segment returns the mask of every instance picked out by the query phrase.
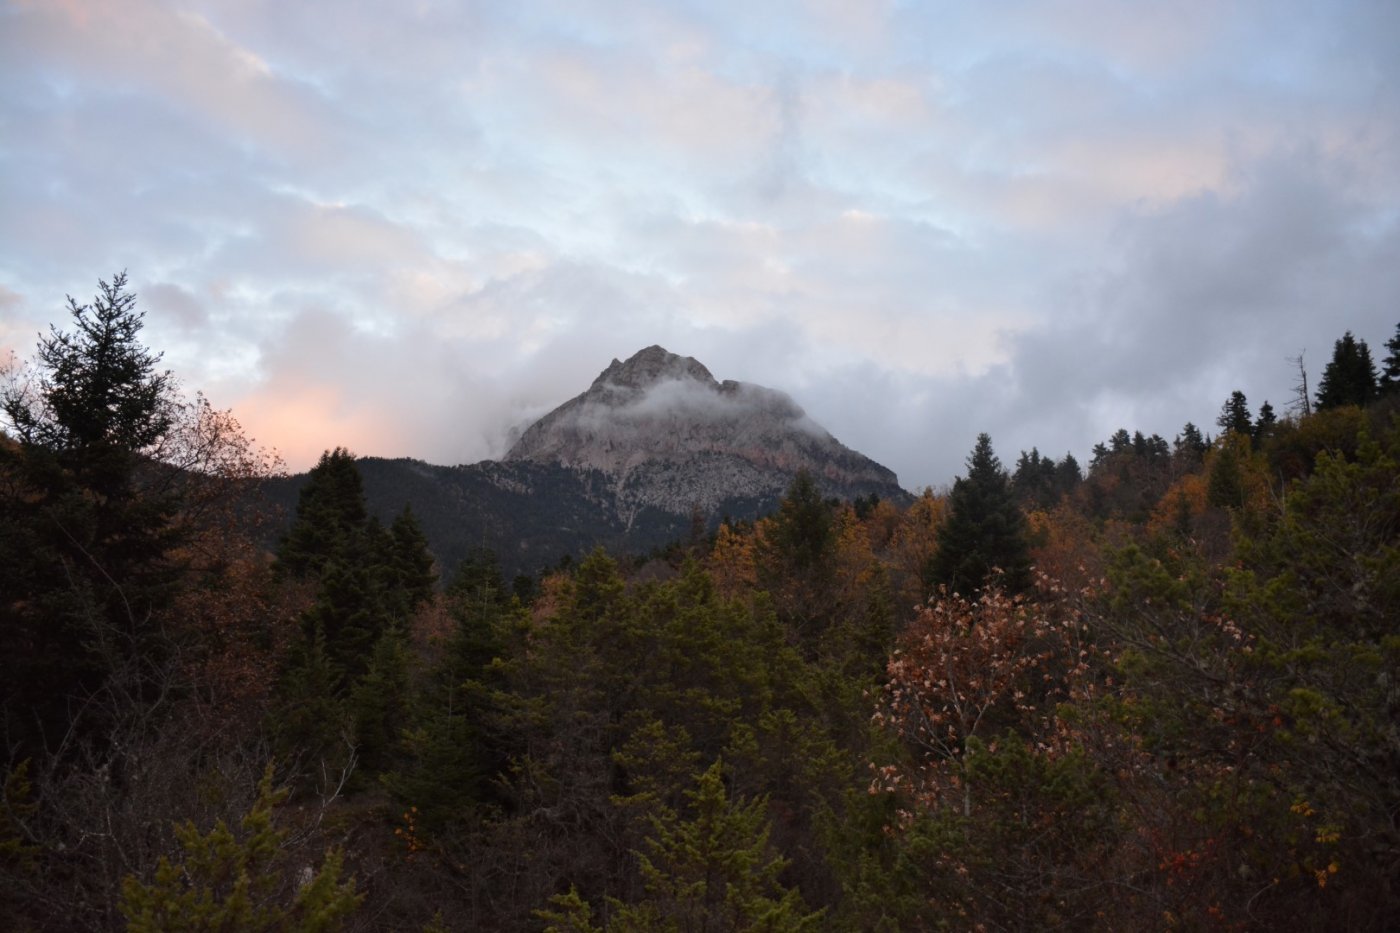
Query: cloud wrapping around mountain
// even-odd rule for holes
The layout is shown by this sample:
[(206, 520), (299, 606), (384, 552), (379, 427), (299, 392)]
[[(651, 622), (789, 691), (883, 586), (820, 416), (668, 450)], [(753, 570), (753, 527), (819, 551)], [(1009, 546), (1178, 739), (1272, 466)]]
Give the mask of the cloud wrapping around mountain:
[(948, 483), (982, 430), (1007, 460), (1024, 447), (1080, 455), (1121, 425), (1171, 435), (1188, 419), (1207, 426), (1232, 388), (1282, 409), (1295, 375), (1286, 358), (1303, 350), (1315, 376), (1346, 328), (1377, 345), (1395, 331), (1400, 290), (1400, 8), (1391, 2), (1126, 4), (1081, 0), (1029, 5), (819, 3), (666, 5), (297, 3), (14, 1), (0, 11), (0, 353), (30, 354), (38, 333), (63, 320), (63, 296), (90, 297), (97, 278), (127, 268), (148, 316), (148, 337), (187, 386), (202, 388), (301, 468), (330, 446), (451, 463), (501, 455), (519, 428), (581, 390), (608, 360), (659, 342), (736, 379), (783, 389), (841, 441), (896, 469), (907, 486)]

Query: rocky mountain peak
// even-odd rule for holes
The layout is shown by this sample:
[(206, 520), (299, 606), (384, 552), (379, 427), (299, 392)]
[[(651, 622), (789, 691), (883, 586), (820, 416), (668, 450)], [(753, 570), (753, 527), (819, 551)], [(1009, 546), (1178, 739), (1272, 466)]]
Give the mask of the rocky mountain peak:
[(591, 387), (595, 389), (610, 386), (640, 389), (668, 380), (691, 380), (713, 386), (717, 385), (715, 379), (703, 364), (691, 357), (683, 357), (670, 352), (658, 345), (653, 345), (638, 352), (624, 362), (615, 359), (595, 380)]
[(715, 508), (728, 501), (767, 499), (781, 494), (798, 470), (808, 470), (830, 494), (849, 497), (874, 491), (885, 497), (903, 495), (892, 472), (838, 442), (815, 422), (785, 393), (755, 385), (728, 380), (721, 383), (698, 361), (652, 345), (624, 361), (614, 359), (582, 394), (564, 403), (528, 428), (506, 455), (506, 460), (552, 463), (579, 470), (598, 471), (608, 477), (623, 508), (653, 507), (685, 515), (692, 507)]

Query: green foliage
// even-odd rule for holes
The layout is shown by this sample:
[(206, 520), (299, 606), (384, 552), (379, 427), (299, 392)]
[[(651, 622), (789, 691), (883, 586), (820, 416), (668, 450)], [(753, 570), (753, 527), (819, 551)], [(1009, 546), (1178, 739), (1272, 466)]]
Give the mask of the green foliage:
[(149, 884), (129, 875), (123, 883), (121, 910), (132, 933), (156, 933), (160, 931), (224, 931), (283, 930), (316, 933), (341, 929), (362, 900), (352, 880), (341, 881), (343, 859), (339, 852), (329, 852), (319, 872), (292, 887), (279, 852), (286, 833), (275, 828), (271, 812), (285, 797), (285, 791), (274, 790), (270, 766), (259, 785), (259, 796), (236, 832), (221, 821), (204, 835), (189, 821), (175, 827), (184, 860), (178, 863), (163, 858)]
[(550, 901), (552, 909), (543, 909), (535, 911), (536, 918), (547, 923), (544, 929), (545, 933), (603, 933), (603, 929), (594, 924), (592, 907), (580, 896), (576, 888), (572, 886), (567, 894), (554, 896)]
[(1207, 489), (1207, 504), (1216, 508), (1239, 509), (1245, 505), (1245, 489), (1240, 457), (1248, 455), (1247, 439), (1243, 445), (1240, 440), (1248, 435), (1236, 434), (1223, 439), (1210, 464)]
[(938, 546), (929, 574), (934, 583), (947, 586), (951, 591), (970, 594), (987, 585), (995, 574), (1001, 586), (1012, 592), (1023, 592), (1030, 584), (1030, 562), (1024, 517), (1012, 493), (1009, 478), (993, 452), (989, 435), (980, 434), (968, 461), (968, 475), (956, 480), (950, 499), (950, 516), (938, 529)]
[(772, 541), (794, 569), (800, 572), (821, 566), (829, 557), (834, 541), (831, 507), (823, 500), (812, 477), (805, 471), (800, 471), (789, 487), (780, 505), (773, 522)]
[(647, 852), (637, 854), (647, 898), (630, 904), (616, 904), (610, 930), (749, 930), (792, 931), (815, 928), (823, 912), (809, 912), (797, 891), (784, 886), (779, 879), (787, 861), (772, 851), (764, 799), (732, 801), (725, 788), (720, 760), (698, 777), (696, 789), (688, 792), (690, 817), (671, 811), (653, 819), (653, 834), (647, 839)]

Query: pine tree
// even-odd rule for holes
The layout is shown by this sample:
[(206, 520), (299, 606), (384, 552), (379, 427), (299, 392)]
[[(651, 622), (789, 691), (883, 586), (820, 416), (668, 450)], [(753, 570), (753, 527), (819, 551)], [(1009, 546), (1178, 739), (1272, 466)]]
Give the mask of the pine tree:
[(286, 791), (273, 789), (271, 765), (260, 782), (258, 798), (236, 831), (221, 821), (203, 835), (189, 821), (175, 827), (185, 860), (178, 865), (163, 857), (150, 884), (130, 875), (123, 882), (121, 910), (132, 933), (160, 933), (175, 930), (214, 933), (249, 930), (277, 930), (325, 933), (340, 929), (359, 906), (364, 895), (356, 894), (354, 880), (341, 880), (343, 857), (337, 850), (328, 853), (321, 868), (289, 896), (282, 894), (289, 885), (282, 870), (281, 847), (287, 833), (274, 827), (271, 811), (286, 798)]
[(1316, 407), (1321, 410), (1348, 405), (1366, 406), (1377, 397), (1377, 375), (1368, 346), (1364, 340), (1357, 340), (1349, 330), (1335, 344), (1332, 359), (1325, 368), (1317, 390)]
[(699, 776), (696, 790), (686, 792), (694, 815), (689, 820), (669, 811), (653, 820), (653, 835), (647, 842), (649, 852), (638, 855), (647, 897), (637, 904), (615, 904), (615, 922), (609, 927), (623, 931), (673, 930), (795, 931), (815, 928), (823, 914), (809, 912), (797, 890), (783, 886), (779, 877), (788, 862), (772, 851), (765, 800), (732, 801), (725, 787), (720, 760)]
[(949, 501), (951, 514), (938, 530), (938, 549), (932, 560), (929, 577), (934, 583), (946, 585), (951, 591), (969, 594), (987, 585), (996, 571), (1001, 572), (1000, 585), (1012, 592), (1022, 592), (1030, 586), (1030, 561), (1024, 517), (1015, 500), (1008, 476), (993, 452), (989, 435), (982, 433), (968, 461), (968, 476), (956, 480)]

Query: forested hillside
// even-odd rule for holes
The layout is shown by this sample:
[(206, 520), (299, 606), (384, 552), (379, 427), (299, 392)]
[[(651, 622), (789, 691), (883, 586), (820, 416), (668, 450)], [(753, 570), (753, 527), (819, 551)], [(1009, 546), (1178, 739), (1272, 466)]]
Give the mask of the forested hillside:
[(479, 548), (453, 567), (435, 566), (413, 510), (385, 524), (371, 515), (354, 455), (328, 450), (302, 489), (286, 533), (269, 551), (242, 497), (278, 466), (248, 443), (229, 414), (183, 400), (140, 337), (141, 317), (119, 276), (49, 336), (5, 390), (0, 469), (0, 684), (5, 719), (0, 837), (0, 927), (17, 930), (1040, 930), (1388, 930), (1400, 923), (1400, 327), (1379, 363), (1351, 333), (1339, 340), (1314, 394), (1302, 389), (1287, 412), (1252, 411), (1243, 391), (1223, 401), (1214, 438), (1189, 423), (1172, 440), (1122, 429), (1093, 450), (1087, 466), (1026, 451), (1007, 469), (984, 434), (946, 496), (926, 492), (907, 507), (870, 497), (834, 503), (802, 474), (771, 516), (690, 535), (648, 562), (599, 550), (560, 572), (504, 581), (497, 554)]

